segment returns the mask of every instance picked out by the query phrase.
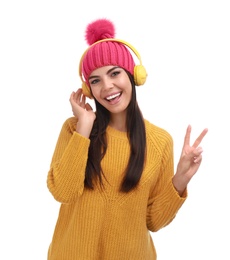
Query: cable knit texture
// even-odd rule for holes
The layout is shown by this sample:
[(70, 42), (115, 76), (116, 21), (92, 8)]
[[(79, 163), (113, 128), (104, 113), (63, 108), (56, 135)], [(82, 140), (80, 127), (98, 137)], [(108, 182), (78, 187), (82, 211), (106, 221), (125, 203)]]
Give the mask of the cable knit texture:
[(84, 189), (84, 179), (90, 140), (75, 132), (77, 120), (74, 116), (64, 122), (56, 145), (47, 179), (47, 185), (54, 198), (61, 204), (58, 218), (48, 253), (48, 260), (156, 260), (156, 254), (155, 248), (150, 232), (155, 232), (169, 224), (174, 218), (187, 197), (187, 190), (181, 198), (171, 183), (174, 172), (173, 157), (173, 142), (169, 133), (145, 120), (147, 143), (147, 152), (144, 170), (139, 185), (133, 191), (126, 193), (119, 192), (119, 188), (130, 154), (130, 148), (126, 133), (118, 131), (108, 126), (106, 131), (108, 142), (107, 152), (102, 162), (102, 166), (107, 180), (104, 180), (104, 190), (97, 184), (94, 190)]

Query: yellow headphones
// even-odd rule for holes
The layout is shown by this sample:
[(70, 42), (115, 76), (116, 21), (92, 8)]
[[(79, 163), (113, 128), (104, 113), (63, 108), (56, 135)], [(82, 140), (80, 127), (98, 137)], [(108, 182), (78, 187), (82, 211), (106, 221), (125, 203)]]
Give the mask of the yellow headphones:
[(83, 54), (80, 60), (79, 67), (79, 75), (81, 79), (82, 83), (82, 90), (84, 95), (90, 98), (92, 98), (92, 96), (89, 88), (83, 78), (82, 73), (82, 62), (85, 55), (90, 48), (95, 45), (101, 42), (105, 42), (110, 41), (117, 42), (121, 43), (125, 45), (131, 49), (138, 59), (140, 63), (139, 65), (135, 65), (134, 70), (134, 81), (136, 86), (139, 86), (144, 84), (146, 80), (147, 76), (147, 73), (145, 68), (142, 64), (142, 63), (140, 55), (136, 49), (130, 44), (129, 43), (122, 40), (112, 38), (108, 38), (106, 39), (100, 40), (91, 45), (90, 47), (86, 49), (86, 50)]

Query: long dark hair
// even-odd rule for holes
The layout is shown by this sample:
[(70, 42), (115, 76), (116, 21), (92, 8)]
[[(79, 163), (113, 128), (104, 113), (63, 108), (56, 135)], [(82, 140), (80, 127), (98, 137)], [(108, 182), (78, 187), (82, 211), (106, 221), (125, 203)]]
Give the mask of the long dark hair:
[[(132, 86), (132, 95), (131, 100), (127, 108), (127, 115), (126, 120), (127, 134), (130, 144), (130, 157), (123, 180), (120, 187), (120, 191), (124, 192), (128, 192), (135, 188), (138, 184), (142, 174), (144, 166), (145, 159), (146, 145), (146, 137), (145, 126), (143, 116), (137, 102), (135, 84), (133, 76), (128, 72), (126, 71), (130, 79)], [(89, 149), (88, 154), (88, 159), (86, 168), (85, 183), (85, 187), (90, 189), (94, 189), (94, 181), (98, 179), (102, 187), (103, 186), (102, 177), (104, 175), (101, 166), (101, 161), (105, 154), (107, 149), (106, 130), (110, 120), (110, 112), (105, 108), (95, 99), (96, 111), (96, 118), (89, 138), (91, 140)]]

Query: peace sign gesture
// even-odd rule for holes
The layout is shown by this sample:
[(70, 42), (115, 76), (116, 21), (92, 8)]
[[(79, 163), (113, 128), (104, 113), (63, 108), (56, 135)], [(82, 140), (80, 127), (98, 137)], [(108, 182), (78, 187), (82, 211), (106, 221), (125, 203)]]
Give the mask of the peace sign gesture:
[(190, 124), (187, 128), (183, 146), (182, 151), (179, 162), (177, 166), (177, 170), (173, 178), (173, 183), (179, 194), (182, 195), (189, 182), (194, 175), (198, 170), (202, 161), (202, 155), (203, 149), (199, 146), (205, 135), (207, 134), (208, 130), (207, 128), (204, 129), (195, 141), (191, 147), (190, 144), (191, 126)]

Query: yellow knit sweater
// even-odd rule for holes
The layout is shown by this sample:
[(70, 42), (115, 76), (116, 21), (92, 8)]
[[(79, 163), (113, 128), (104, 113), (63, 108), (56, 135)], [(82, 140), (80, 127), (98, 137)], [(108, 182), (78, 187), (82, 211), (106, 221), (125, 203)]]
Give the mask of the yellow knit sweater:
[(61, 203), (59, 214), (48, 255), (48, 260), (156, 260), (156, 253), (150, 232), (155, 232), (171, 222), (187, 197), (187, 190), (182, 198), (180, 197), (173, 186), (172, 179), (174, 173), (173, 156), (173, 142), (169, 133), (145, 120), (147, 143), (147, 156), (143, 173), (138, 187), (127, 194), (119, 192), (119, 187), (129, 158), (130, 148), (126, 133), (118, 131), (110, 127), (107, 128), (108, 147), (107, 152), (102, 162), (102, 167), (107, 179), (104, 183), (105, 188), (101, 189), (98, 184), (94, 190), (84, 189), (84, 178), (90, 140), (75, 132), (77, 122), (75, 117), (71, 117), (63, 124), (53, 156), (47, 180), (48, 187), (54, 198)]

